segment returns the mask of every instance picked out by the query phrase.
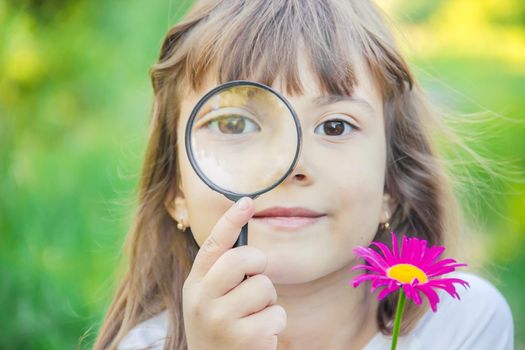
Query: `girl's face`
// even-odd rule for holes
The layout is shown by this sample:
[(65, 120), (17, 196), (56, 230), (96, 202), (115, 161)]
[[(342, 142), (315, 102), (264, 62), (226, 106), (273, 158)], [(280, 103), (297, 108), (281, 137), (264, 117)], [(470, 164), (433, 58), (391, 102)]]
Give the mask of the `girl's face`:
[[(386, 152), (382, 97), (371, 79), (371, 75), (364, 63), (355, 66), (358, 83), (352, 97), (337, 102), (321, 100), (315, 78), (305, 60), (302, 56), (299, 61), (304, 94), (293, 97), (285, 94), (279, 78), (272, 87), (283, 94), (297, 112), (303, 132), (303, 142), (301, 155), (296, 167), (286, 180), (272, 190), (254, 200), (256, 214), (270, 208), (302, 208), (318, 213), (319, 217), (313, 219), (295, 218), (276, 219), (252, 218), (249, 223), (248, 244), (259, 248), (268, 255), (268, 264), (265, 273), (277, 284), (306, 283), (342, 269), (353, 263), (352, 248), (358, 245), (368, 245), (373, 238), (380, 223), (387, 221), (394, 208), (392, 201), (384, 191)], [(218, 84), (210, 81), (202, 90), (183, 96), (178, 125), (178, 140), (177, 155), (180, 167), (181, 190), (173, 203), (167, 203), (168, 212), (178, 221), (182, 218), (185, 224), (189, 225), (196, 241), (201, 245), (218, 220), (233, 203), (222, 195), (210, 189), (195, 173), (188, 161), (184, 144), (184, 132), (186, 123), (193, 107), (204, 94)]]

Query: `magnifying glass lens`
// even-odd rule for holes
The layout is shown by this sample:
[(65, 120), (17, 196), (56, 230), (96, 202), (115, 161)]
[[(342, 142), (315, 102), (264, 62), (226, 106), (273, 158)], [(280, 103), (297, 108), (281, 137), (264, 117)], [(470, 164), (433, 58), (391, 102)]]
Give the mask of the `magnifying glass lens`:
[(216, 92), (207, 98), (197, 111), (191, 128), (190, 139), (194, 160), (197, 166), (207, 179), (224, 190), (242, 195), (261, 191), (272, 186), (286, 175), (297, 156), (299, 140), (296, 122), (289, 107), (275, 94), (269, 90), (255, 85), (235, 85)]

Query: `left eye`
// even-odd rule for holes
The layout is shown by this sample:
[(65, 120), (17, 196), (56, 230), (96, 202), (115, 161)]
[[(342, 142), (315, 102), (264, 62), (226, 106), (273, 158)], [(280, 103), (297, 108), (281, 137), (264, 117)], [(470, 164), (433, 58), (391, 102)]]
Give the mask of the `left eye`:
[(322, 123), (315, 128), (314, 132), (322, 135), (333, 136), (338, 136), (345, 135), (352, 131), (355, 127), (349, 123), (345, 121), (341, 120), (330, 120)]

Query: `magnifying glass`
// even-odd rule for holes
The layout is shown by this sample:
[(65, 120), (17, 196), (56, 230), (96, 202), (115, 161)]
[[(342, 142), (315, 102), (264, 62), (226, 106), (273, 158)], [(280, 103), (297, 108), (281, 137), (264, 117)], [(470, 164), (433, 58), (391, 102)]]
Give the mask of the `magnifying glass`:
[[(222, 194), (234, 202), (245, 196), (253, 199), (279, 185), (293, 170), (299, 157), (302, 141), (301, 127), (295, 112), (287, 100), (275, 90), (261, 83), (244, 80), (235, 80), (217, 86), (202, 97), (193, 109), (186, 125), (185, 138), (186, 153), (195, 172), (210, 188)], [(242, 229), (234, 247), (247, 244), (248, 223)]]

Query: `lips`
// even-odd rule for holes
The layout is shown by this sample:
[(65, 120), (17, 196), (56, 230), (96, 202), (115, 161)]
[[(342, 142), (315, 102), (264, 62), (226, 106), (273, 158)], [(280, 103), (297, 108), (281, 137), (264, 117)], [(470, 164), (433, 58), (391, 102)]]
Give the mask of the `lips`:
[(313, 218), (317, 218), (326, 215), (306, 208), (298, 207), (284, 208), (286, 207), (273, 207), (255, 213), (253, 217), (255, 218), (282, 217), (296, 217)]
[(269, 225), (275, 230), (284, 231), (293, 231), (301, 229), (317, 223), (327, 215), (306, 208), (298, 207), (285, 208), (283, 207), (274, 207), (254, 213), (253, 219), (257, 222)]

